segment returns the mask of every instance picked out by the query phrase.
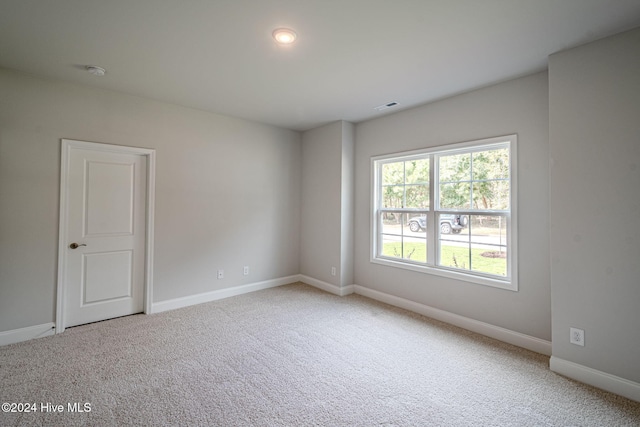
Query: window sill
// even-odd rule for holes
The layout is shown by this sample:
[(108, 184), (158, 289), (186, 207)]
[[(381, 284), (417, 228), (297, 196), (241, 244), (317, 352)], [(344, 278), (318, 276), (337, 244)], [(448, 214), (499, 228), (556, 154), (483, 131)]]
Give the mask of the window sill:
[(516, 292), (518, 291), (517, 281), (513, 280), (503, 280), (469, 274), (462, 272), (439, 267), (435, 267), (415, 264), (404, 262), (395, 261), (391, 259), (371, 257), (371, 263), (427, 274), (458, 280), (469, 282), (480, 285), (493, 287)]

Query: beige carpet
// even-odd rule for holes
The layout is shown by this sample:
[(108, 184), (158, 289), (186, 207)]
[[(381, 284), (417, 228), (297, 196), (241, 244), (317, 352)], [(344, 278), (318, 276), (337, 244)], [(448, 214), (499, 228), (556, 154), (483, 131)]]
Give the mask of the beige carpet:
[[(302, 284), (294, 284), (155, 315), (137, 315), (68, 329), (65, 333), (0, 348), (0, 402), (37, 403), (37, 413), (0, 413), (0, 426), (42, 425), (47, 426), (126, 426), (468, 426), (640, 426), (640, 404), (563, 378), (549, 371), (548, 358), (355, 295), (341, 298)], [(63, 413), (43, 413), (40, 404), (64, 405)], [(74, 404), (91, 412), (69, 412), (68, 403)]]

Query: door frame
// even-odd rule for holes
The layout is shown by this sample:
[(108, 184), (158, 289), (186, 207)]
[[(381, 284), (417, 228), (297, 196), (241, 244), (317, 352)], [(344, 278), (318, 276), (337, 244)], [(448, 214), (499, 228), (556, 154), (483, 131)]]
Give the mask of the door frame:
[(64, 279), (66, 275), (67, 241), (69, 166), (70, 153), (74, 149), (79, 149), (141, 155), (146, 157), (147, 165), (146, 212), (144, 280), (144, 289), (143, 308), (145, 314), (149, 314), (152, 309), (153, 294), (154, 230), (155, 202), (155, 150), (151, 149), (66, 139), (61, 139), (60, 206), (58, 244), (58, 270), (56, 291), (57, 297), (55, 321), (56, 333), (62, 333), (65, 329), (65, 283)]

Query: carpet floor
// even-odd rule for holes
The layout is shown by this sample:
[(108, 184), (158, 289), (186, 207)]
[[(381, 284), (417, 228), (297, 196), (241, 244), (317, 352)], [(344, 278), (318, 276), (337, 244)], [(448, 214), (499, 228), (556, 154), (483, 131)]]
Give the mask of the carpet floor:
[(62, 334), (0, 347), (0, 402), (35, 404), (36, 412), (0, 412), (1, 426), (380, 426), (640, 426), (640, 404), (568, 379), (549, 371), (547, 357), (356, 295), (338, 297), (298, 283), (163, 313), (130, 316), (68, 329)]

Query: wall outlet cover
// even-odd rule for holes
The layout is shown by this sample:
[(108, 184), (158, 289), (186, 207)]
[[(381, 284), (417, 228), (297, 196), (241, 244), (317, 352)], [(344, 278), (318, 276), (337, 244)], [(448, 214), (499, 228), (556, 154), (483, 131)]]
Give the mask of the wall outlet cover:
[(570, 343), (580, 346), (584, 346), (585, 344), (584, 330), (572, 327), (571, 329), (570, 327)]

